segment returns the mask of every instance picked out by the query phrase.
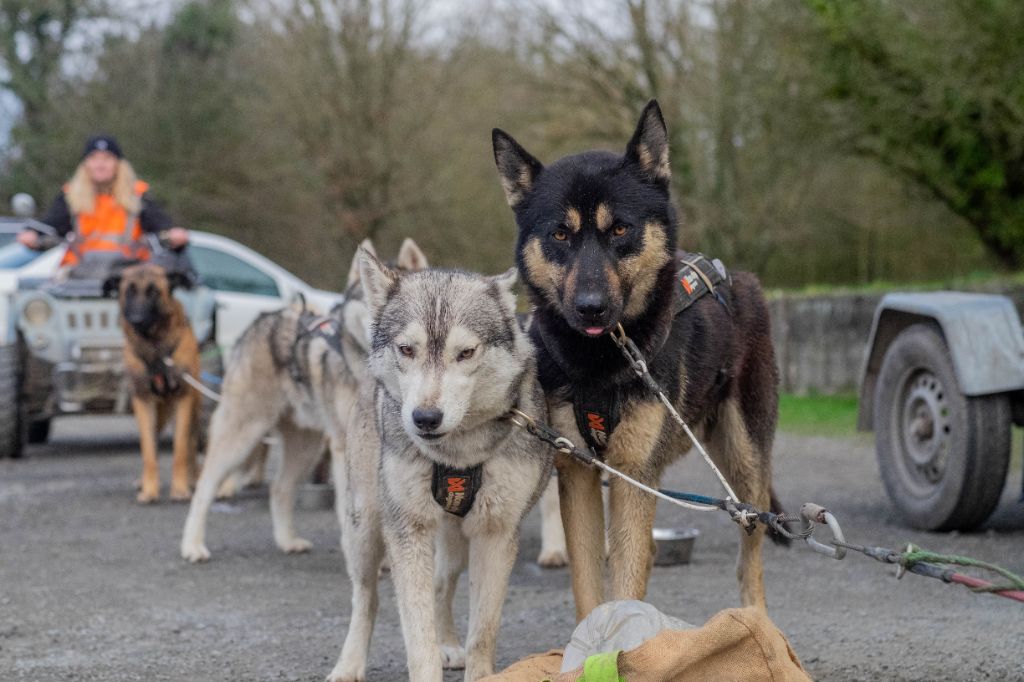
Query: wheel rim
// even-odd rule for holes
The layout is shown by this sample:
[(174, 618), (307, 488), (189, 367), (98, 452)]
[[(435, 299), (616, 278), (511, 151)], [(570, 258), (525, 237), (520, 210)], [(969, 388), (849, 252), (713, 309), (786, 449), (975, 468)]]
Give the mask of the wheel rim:
[(908, 373), (902, 385), (893, 415), (895, 422), (893, 432), (898, 442), (898, 461), (904, 480), (915, 495), (925, 496), (931, 493), (941, 482), (948, 465), (952, 433), (951, 411), (948, 401), (948, 393), (940, 380), (930, 371), (918, 369)]

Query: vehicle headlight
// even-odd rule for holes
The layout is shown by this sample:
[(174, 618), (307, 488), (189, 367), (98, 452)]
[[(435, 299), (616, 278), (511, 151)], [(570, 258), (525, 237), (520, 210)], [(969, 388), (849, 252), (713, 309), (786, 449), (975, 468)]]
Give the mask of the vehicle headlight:
[(32, 325), (39, 326), (46, 324), (50, 319), (53, 313), (51, 305), (45, 299), (35, 299), (26, 304), (23, 313), (26, 320)]

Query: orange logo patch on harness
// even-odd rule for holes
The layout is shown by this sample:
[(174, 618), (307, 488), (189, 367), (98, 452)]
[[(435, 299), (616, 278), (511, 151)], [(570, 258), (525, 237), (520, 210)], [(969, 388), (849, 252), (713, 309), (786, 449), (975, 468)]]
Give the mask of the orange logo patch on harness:
[(586, 416), (588, 420), (588, 427), (592, 430), (603, 432), (606, 432), (604, 417), (594, 412), (588, 412)]
[(688, 273), (681, 278), (680, 279), (680, 283), (688, 295), (692, 295), (694, 291), (697, 280), (696, 274)]
[(462, 508), (466, 495), (466, 489), (467, 481), (465, 477), (447, 477), (447, 493), (445, 503), (445, 509), (451, 512), (456, 512)]
[(478, 465), (465, 469), (448, 466), (435, 462), (433, 466), (433, 471), (431, 483), (432, 498), (447, 512), (463, 518), (471, 509), (477, 492), (482, 486), (482, 465)]

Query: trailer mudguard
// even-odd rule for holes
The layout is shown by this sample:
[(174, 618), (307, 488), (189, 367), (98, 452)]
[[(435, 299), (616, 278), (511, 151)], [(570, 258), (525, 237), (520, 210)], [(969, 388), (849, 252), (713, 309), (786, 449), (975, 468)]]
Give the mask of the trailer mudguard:
[(875, 383), (885, 354), (890, 344), (902, 330), (916, 323), (933, 323), (941, 330), (950, 352), (961, 391), (967, 396), (978, 396), (1024, 389), (1024, 334), (1018, 314), (1011, 300), (1005, 296), (956, 292), (930, 292), (926, 293), (896, 293), (885, 295), (876, 310), (867, 346), (861, 379), (858, 424), (860, 430), (872, 430)]

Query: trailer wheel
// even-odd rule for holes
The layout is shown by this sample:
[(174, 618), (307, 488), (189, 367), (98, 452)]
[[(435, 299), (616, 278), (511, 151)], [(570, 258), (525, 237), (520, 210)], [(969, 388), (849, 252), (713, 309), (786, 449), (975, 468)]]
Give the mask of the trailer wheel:
[(985, 521), (996, 507), (1001, 494), (1009, 462), (1011, 438), (1011, 406), (1007, 395), (969, 397), (962, 394), (949, 351), (940, 332), (930, 324), (915, 324), (900, 333), (886, 351), (876, 385), (874, 421), (876, 433), (876, 450), (881, 475), (889, 496), (906, 521), (914, 528), (939, 531), (972, 529)]
[(21, 398), (21, 384), (22, 372), (20, 348), (17, 343), (11, 343), (0, 347), (0, 457), (21, 458), (26, 438), (26, 430), (24, 408)]

